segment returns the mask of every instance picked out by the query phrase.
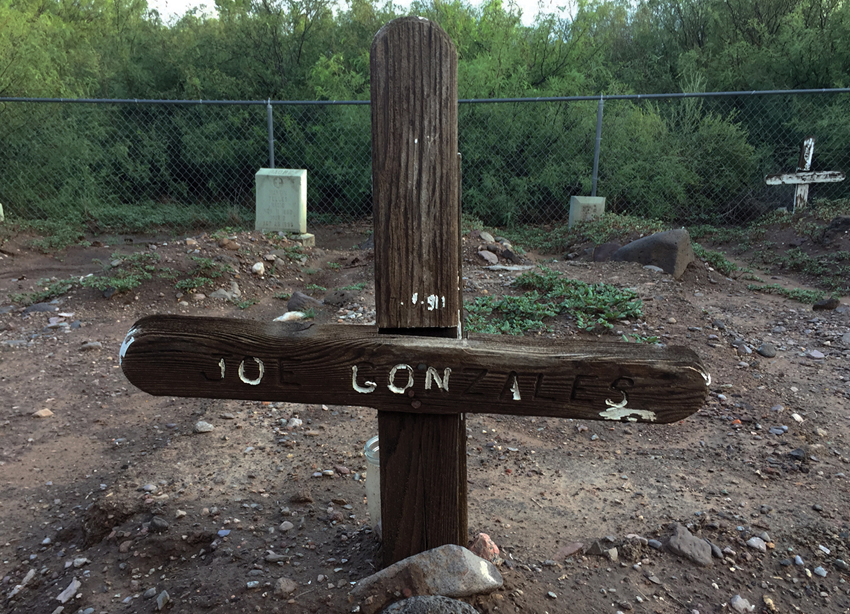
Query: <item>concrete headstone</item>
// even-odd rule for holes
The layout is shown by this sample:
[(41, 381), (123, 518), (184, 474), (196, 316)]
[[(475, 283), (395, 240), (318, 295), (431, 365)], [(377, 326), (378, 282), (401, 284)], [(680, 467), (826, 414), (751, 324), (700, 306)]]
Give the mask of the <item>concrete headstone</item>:
[(290, 169), (261, 169), (255, 174), (256, 190), (256, 213), (255, 230), (268, 231), (282, 231), (306, 234), (307, 188), (307, 171)]
[(572, 196), (570, 199), (570, 205), (568, 225), (570, 229), (578, 222), (594, 220), (602, 217), (605, 211), (605, 197)]

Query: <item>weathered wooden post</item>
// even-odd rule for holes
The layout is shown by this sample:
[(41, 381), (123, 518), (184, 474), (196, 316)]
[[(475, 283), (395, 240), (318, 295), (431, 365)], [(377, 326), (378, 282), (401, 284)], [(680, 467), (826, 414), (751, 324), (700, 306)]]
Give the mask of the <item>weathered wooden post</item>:
[[(393, 20), (375, 35), (370, 54), (376, 309), (379, 332), (460, 339), (462, 335), (459, 176), (457, 125), (457, 51), (448, 36), (438, 25), (417, 16)], [(462, 413), (439, 415), (400, 413), (378, 407), (384, 558), (386, 564), (439, 545), (465, 543), (467, 534), (465, 418)], [(411, 407), (419, 410), (421, 403), (409, 389)], [(411, 374), (401, 373), (399, 381)]]
[(803, 210), (808, 204), (808, 192), (810, 183), (839, 182), (845, 180), (845, 174), (840, 171), (827, 171), (811, 172), (811, 167), (815, 141), (815, 137), (807, 137), (802, 143), (796, 171), (795, 173), (783, 173), (766, 176), (764, 181), (768, 185), (783, 185), (792, 184), (796, 185), (794, 201), (792, 208), (792, 212), (799, 208)]
[(456, 53), (444, 31), (427, 20), (411, 17), (392, 21), (376, 35), (372, 50), (373, 176), (376, 266), (377, 326), (324, 325), (178, 316), (147, 316), (128, 331), (119, 356), (126, 377), (142, 390), (158, 395), (371, 406), (379, 410), (382, 515), (385, 565), (438, 545), (467, 542), (465, 413), (531, 415), (596, 420), (667, 423), (680, 420), (701, 408), (711, 380), (695, 353), (685, 348), (602, 342), (576, 342), (463, 334), (459, 226), (459, 169), (456, 118)]

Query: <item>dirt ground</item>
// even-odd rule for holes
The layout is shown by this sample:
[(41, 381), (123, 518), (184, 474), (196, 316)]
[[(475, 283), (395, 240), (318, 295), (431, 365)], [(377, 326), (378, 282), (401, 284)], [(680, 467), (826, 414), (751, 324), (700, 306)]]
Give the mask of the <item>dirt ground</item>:
[[(349, 586), (379, 568), (380, 550), (366, 511), (363, 445), (377, 430), (376, 412), (370, 408), (153, 397), (129, 385), (118, 364), (119, 347), (135, 319), (154, 313), (178, 313), (269, 320), (286, 312), (286, 301), (274, 296), (303, 290), (321, 299), (343, 286), (331, 303), (314, 310), (317, 322), (374, 323), (373, 262), (366, 225), (317, 229), (317, 248), (303, 250), (307, 261), (281, 259), (260, 279), (250, 267), (281, 246), (258, 234), (240, 233), (228, 250), (219, 236), (169, 237), (109, 237), (47, 255), (28, 247), (29, 236), (14, 236), (0, 251), (0, 590), (6, 612), (60, 612), (57, 598), (76, 578), (81, 584), (64, 606), (64, 612), (153, 612), (164, 590), (170, 612), (350, 612)], [(745, 280), (727, 278), (696, 261), (679, 281), (630, 263), (595, 263), (583, 256), (571, 261), (530, 253), (524, 259), (543, 262), (575, 279), (634, 288), (646, 304), (643, 319), (618, 323), (610, 334), (657, 335), (664, 344), (689, 346), (699, 354), (713, 377), (703, 410), (676, 425), (644, 425), (468, 414), (469, 538), (487, 532), (501, 549), (502, 589), (466, 600), (481, 612), (693, 613), (736, 612), (729, 602), (738, 594), (761, 612), (850, 612), (850, 461), (850, 299), (827, 311), (747, 289)], [(159, 264), (183, 273), (193, 267), (192, 255), (232, 264), (236, 271), (201, 289), (208, 297), (179, 296), (173, 280), (156, 277), (126, 294), (76, 287), (42, 311), (23, 310), (9, 295), (37, 290), (43, 279), (101, 274), (115, 256), (158, 253)], [(725, 557), (704, 568), (646, 543), (666, 538), (677, 521), (718, 546)], [(477, 253), (478, 239), (464, 238), (465, 298), (507, 292), (515, 273), (489, 271)], [(208, 298), (213, 289), (229, 287), (233, 279), (243, 294), (236, 303)], [(568, 318), (553, 322), (554, 335), (568, 340), (583, 335)], [(619, 550), (617, 561), (584, 552), (596, 541)], [(283, 576), (298, 585), (290, 595), (275, 595), (274, 587)], [(802, 281), (775, 274), (769, 282), (799, 288)], [(755, 351), (765, 341), (776, 346), (776, 357), (766, 358)], [(745, 545), (753, 535), (765, 539), (766, 552)], [(199, 419), (214, 425), (212, 433), (193, 433)]]

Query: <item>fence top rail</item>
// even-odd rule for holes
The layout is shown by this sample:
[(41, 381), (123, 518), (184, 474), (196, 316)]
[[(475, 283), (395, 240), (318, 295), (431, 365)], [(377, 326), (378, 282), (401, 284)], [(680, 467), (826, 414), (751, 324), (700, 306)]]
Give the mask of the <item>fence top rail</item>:
[[(696, 98), (757, 96), (817, 94), (835, 94), (850, 93), (850, 88), (824, 88), (818, 89), (740, 91), (676, 93), (600, 95), (552, 97), (471, 99), (459, 99), (458, 103), (464, 104), (473, 103), (523, 103), (546, 102), (570, 102), (608, 100), (644, 100)], [(370, 105), (370, 100), (327, 100), (323, 101), (307, 100), (282, 101), (278, 100), (225, 100), (183, 99), (179, 100), (159, 99), (120, 99), (0, 97), (0, 103), (65, 103), (175, 105), (255, 105), (294, 106)]]

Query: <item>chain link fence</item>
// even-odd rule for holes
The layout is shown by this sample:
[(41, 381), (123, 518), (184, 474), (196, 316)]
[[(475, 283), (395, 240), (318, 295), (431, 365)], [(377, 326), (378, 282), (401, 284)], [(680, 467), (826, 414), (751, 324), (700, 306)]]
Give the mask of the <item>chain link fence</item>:
[[(802, 139), (816, 137), (812, 171), (846, 171), (850, 164), (850, 89), (841, 90), (624, 96), (599, 97), (462, 101), (459, 106), (459, 147), (463, 157), (463, 212), (493, 226), (560, 223), (568, 217), (570, 196), (592, 194), (597, 121), (602, 119), (596, 194), (606, 197), (608, 211), (661, 219), (669, 223), (732, 225), (746, 223), (773, 209), (793, 206), (794, 185), (766, 186), (765, 175), (796, 171)], [(31, 100), (6, 98), (0, 100), (0, 197), (8, 220), (58, 220), (85, 225), (92, 232), (144, 232), (155, 228), (177, 232), (228, 226), (254, 227), (254, 173), (268, 166), (308, 170), (308, 222), (314, 226), (368, 217), (371, 212), (370, 110), (367, 102)], [(850, 182), (811, 184), (809, 202), (850, 197)]]

